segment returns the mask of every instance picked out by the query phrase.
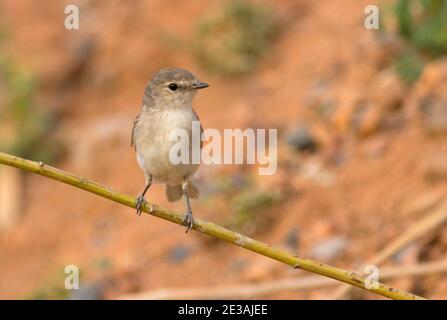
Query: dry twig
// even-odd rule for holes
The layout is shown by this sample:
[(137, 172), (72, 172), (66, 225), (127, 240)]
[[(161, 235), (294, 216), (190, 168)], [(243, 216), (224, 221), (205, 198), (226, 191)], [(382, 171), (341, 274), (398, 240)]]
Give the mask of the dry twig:
[[(378, 294), (393, 299), (410, 300), (423, 298), (407, 292), (379, 283), (373, 288), (366, 288), (367, 279), (359, 274), (331, 266), (312, 260), (298, 257), (290, 254), (283, 250), (273, 247), (261, 242), (232, 231), (213, 223), (204, 221), (199, 219), (195, 219), (193, 229), (200, 232), (216, 238), (220, 239), (291, 266), (297, 269), (301, 269), (328, 277)], [(4, 153), (0, 153), (0, 163), (38, 174), (76, 187), (124, 205), (135, 208), (136, 204), (136, 200), (134, 197), (115, 191), (110, 188), (44, 164), (41, 162), (35, 162)], [(143, 207), (143, 211), (152, 215), (177, 224), (181, 225), (184, 217), (183, 214), (157, 207), (153, 204), (145, 203)]]
[[(447, 221), (447, 209), (441, 205), (440, 209), (429, 215), (417, 222), (405, 232), (389, 244), (375, 256), (364, 265), (373, 265), (378, 266), (390, 258), (413, 242), (437, 228)], [(341, 285), (335, 292), (331, 298), (334, 299), (341, 299), (348, 295), (352, 287)]]
[[(168, 300), (183, 299), (219, 299), (252, 298), (277, 292), (307, 290), (332, 286), (339, 284), (335, 280), (318, 276), (306, 276), (306, 277), (286, 279), (260, 283), (228, 286), (216, 287), (191, 288), (185, 289), (176, 288), (166, 289), (159, 289), (140, 293), (123, 295), (118, 299), (133, 300), (155, 300), (164, 299)], [(447, 260), (420, 264), (384, 268), (381, 272), (380, 277), (382, 279), (402, 278), (412, 276), (417, 276), (447, 272)]]

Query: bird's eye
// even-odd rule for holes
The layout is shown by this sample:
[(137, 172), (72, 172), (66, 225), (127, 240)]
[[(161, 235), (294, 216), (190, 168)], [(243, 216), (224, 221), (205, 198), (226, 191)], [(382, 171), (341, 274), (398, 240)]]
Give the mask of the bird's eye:
[(178, 85), (175, 83), (170, 83), (168, 86), (168, 88), (172, 91), (176, 91), (178, 89)]

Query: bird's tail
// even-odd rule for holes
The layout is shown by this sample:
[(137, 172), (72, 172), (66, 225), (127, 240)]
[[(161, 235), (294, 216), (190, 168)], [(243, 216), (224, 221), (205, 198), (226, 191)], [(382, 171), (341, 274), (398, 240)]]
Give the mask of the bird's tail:
[[(174, 202), (179, 200), (182, 196), (182, 186), (180, 185), (173, 185), (175, 186), (170, 185), (166, 185), (166, 196), (169, 202)], [(188, 193), (191, 198), (198, 198), (199, 196), (199, 191), (195, 185), (190, 182), (188, 184)]]

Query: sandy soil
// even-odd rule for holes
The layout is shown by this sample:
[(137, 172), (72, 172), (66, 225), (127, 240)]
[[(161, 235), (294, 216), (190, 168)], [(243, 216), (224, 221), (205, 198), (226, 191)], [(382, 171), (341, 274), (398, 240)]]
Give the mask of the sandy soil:
[[(242, 176), (254, 180), (254, 190), (278, 190), (284, 195), (281, 201), (268, 210), (269, 226), (260, 230), (247, 228), (249, 235), (273, 245), (287, 248), (300, 256), (316, 258), (344, 268), (355, 269), (435, 207), (447, 193), (447, 182), (427, 179), (427, 167), (433, 157), (447, 149), (447, 135), (429, 137), (411, 117), (397, 126), (374, 130), (365, 137), (353, 125), (353, 101), (369, 99), (375, 104), (377, 96), (393, 94), (382, 91), (373, 96), (379, 76), (383, 70), (384, 48), (376, 33), (363, 28), (363, 10), (371, 1), (356, 0), (302, 1), (283, 0), (273, 3), (274, 10), (287, 24), (256, 72), (249, 76), (235, 79), (209, 74), (199, 66), (185, 45), (193, 33), (192, 22), (219, 5), (206, 0), (168, 2), (159, 0), (125, 3), (118, 1), (70, 1), (85, 10), (78, 32), (63, 29), (63, 3), (4, 0), (2, 9), (12, 27), (11, 45), (18, 60), (37, 75), (41, 83), (39, 97), (46, 107), (57, 111), (60, 115), (56, 134), (66, 143), (66, 155), (54, 165), (130, 194), (141, 192), (144, 180), (129, 144), (132, 121), (139, 110), (144, 86), (155, 71), (165, 66), (181, 66), (193, 71), (212, 86), (196, 98), (195, 106), (204, 126), (218, 129), (244, 127), (279, 128), (279, 172), (271, 177), (258, 176), (255, 168), (235, 166), (211, 166), (200, 168), (200, 184), (205, 191), (202, 199), (192, 202), (197, 217), (223, 223), (235, 212), (229, 204), (234, 197), (230, 191), (214, 191), (214, 186), (226, 179), (237, 181)], [(188, 288), (249, 283), (309, 275), (227, 244), (214, 242), (195, 232), (185, 234), (182, 227), (148, 216), (136, 217), (135, 211), (39, 176), (25, 175), (25, 206), (20, 223), (0, 236), (0, 298), (29, 298), (46, 291), (46, 297), (54, 297), (57, 288), (63, 287), (64, 266), (74, 264), (81, 268), (81, 286), (103, 285), (102, 296), (116, 299), (124, 294), (167, 288)], [(447, 232), (442, 229), (418, 242), (415, 250), (406, 250), (384, 265), (402, 265), (445, 258)], [(318, 154), (300, 155), (285, 144), (288, 132), (302, 122), (310, 123), (322, 145)], [(421, 278), (396, 280), (389, 283), (431, 298), (447, 298), (447, 281), (442, 275)], [(334, 288), (308, 291), (284, 292), (260, 296), (264, 298), (311, 299), (329, 297)], [(171, 204), (164, 198), (164, 189), (158, 185), (149, 192), (148, 199), (162, 206), (183, 210), (183, 202)], [(315, 247), (332, 239), (343, 239), (340, 250), (318, 257)], [(315, 120), (314, 104), (334, 105), (336, 111), (326, 118)], [(408, 90), (403, 88), (400, 115), (406, 114)], [(358, 292), (358, 298), (378, 298)], [(286, 241), (291, 233), (297, 234), (297, 240)], [(378, 121), (383, 123), (392, 116), (387, 114)]]

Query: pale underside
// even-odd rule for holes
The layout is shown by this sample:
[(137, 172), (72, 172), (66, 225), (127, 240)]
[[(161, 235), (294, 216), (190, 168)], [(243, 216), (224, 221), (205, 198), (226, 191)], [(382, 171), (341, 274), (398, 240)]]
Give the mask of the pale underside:
[[(191, 140), (192, 134), (192, 121), (200, 121), (191, 106), (187, 108), (171, 109), (166, 110), (148, 109), (142, 111), (135, 120), (132, 132), (132, 143), (135, 147), (138, 163), (147, 178), (151, 175), (155, 182), (165, 183), (169, 185), (180, 185), (185, 179), (189, 180), (194, 173), (198, 168), (198, 164), (173, 164), (170, 160), (170, 151), (172, 146), (178, 142), (174, 141), (170, 141), (170, 135), (173, 130), (178, 129), (183, 129), (187, 131)], [(187, 148), (191, 151), (192, 144), (190, 139)]]

